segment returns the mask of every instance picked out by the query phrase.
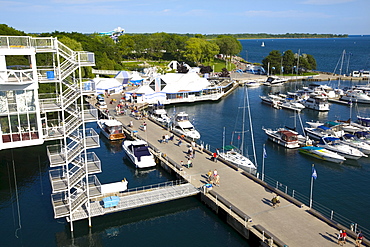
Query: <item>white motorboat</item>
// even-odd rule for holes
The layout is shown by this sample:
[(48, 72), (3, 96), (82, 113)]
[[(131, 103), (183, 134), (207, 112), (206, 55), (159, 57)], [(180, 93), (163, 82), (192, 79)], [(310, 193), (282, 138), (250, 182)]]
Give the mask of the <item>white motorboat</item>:
[(266, 81), (263, 84), (263, 85), (268, 86), (280, 86), (284, 84), (284, 83), (288, 81), (287, 79), (276, 77), (271, 76), (269, 77), (268, 77)]
[(189, 117), (187, 113), (183, 112), (178, 112), (180, 113), (176, 114), (172, 124), (173, 130), (173, 131), (178, 133), (179, 134), (192, 139), (199, 139), (200, 137), (200, 135), (198, 131), (194, 128), (193, 124), (189, 121)]
[(370, 133), (366, 131), (358, 131), (360, 132), (355, 132), (354, 135), (361, 140), (367, 143), (368, 144), (370, 144)]
[(231, 145), (226, 145), (228, 146), (223, 147), (222, 151), (219, 154), (220, 157), (244, 170), (251, 172), (252, 170), (256, 170), (257, 168), (253, 162), (250, 159), (243, 155), (241, 153), (235, 146)]
[(249, 81), (248, 83), (247, 81), (244, 85), (251, 88), (259, 87), (261, 84), (260, 82), (254, 81)]
[(298, 148), (299, 146), (298, 133), (294, 131), (285, 129), (286, 128), (280, 128), (277, 130), (265, 129), (263, 128), (269, 139), (278, 144), (283, 146), (287, 148)]
[(117, 120), (112, 120), (102, 119), (97, 121), (98, 126), (105, 137), (106, 136), (109, 140), (113, 141), (116, 140), (120, 140), (125, 138), (125, 134), (123, 132), (123, 126), (121, 122)]
[(171, 122), (171, 120), (167, 113), (167, 111), (162, 107), (158, 106), (154, 106), (149, 112), (149, 117), (154, 120), (159, 122), (160, 124), (167, 125)]
[(328, 96), (316, 95), (315, 96), (311, 96), (306, 99), (302, 101), (302, 103), (306, 108), (315, 110), (320, 111), (329, 111), (330, 109), (328, 101)]
[(344, 144), (346, 144), (357, 149), (358, 149), (365, 154), (370, 154), (370, 145), (364, 141), (360, 139), (356, 136), (351, 134), (345, 134), (340, 138)]
[(345, 157), (342, 156), (336, 153), (321, 147), (310, 146), (306, 146), (299, 149), (300, 154), (301, 153), (306, 154), (319, 159), (326, 161), (337, 163), (341, 163), (345, 161), (346, 160)]
[(149, 151), (149, 148), (146, 142), (142, 140), (138, 140), (130, 141), (127, 140), (123, 142), (122, 146), (124, 150), (129, 158), (135, 165), (135, 166), (139, 168), (143, 168), (152, 167), (156, 165), (153, 154)]
[(364, 103), (369, 104), (370, 102), (370, 96), (365, 93), (361, 90), (357, 89), (353, 89), (355, 90), (350, 90), (346, 91), (344, 95), (341, 96), (340, 100), (356, 103)]
[(312, 127), (308, 127), (304, 128), (305, 131), (308, 136), (314, 139), (320, 139), (323, 137), (331, 136), (332, 137), (341, 137), (345, 134), (343, 130), (341, 128), (339, 124), (334, 126), (329, 127), (325, 125), (320, 125), (317, 127), (316, 128)]
[(335, 137), (323, 137), (320, 142), (320, 143), (317, 144), (318, 147), (322, 147), (328, 150), (335, 152), (340, 155), (345, 157), (346, 158), (351, 159), (355, 159), (356, 160), (362, 157), (368, 157), (365, 154), (357, 149), (350, 146), (342, 143), (340, 139)]
[(279, 106), (281, 106), (283, 108), (296, 111), (300, 111), (306, 107), (302, 104), (298, 102), (292, 98), (283, 98), (285, 99), (281, 100)]

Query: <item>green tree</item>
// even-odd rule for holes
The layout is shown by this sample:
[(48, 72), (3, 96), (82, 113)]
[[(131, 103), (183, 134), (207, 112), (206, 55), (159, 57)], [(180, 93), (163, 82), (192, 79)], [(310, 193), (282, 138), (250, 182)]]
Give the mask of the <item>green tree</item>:
[(282, 64), (285, 73), (292, 73), (293, 69), (295, 65), (295, 61), (294, 52), (293, 54), (292, 50), (288, 50), (284, 52), (283, 56), (283, 60)]
[(203, 53), (202, 46), (202, 42), (205, 42), (205, 40), (197, 38), (189, 38), (186, 42), (186, 46), (184, 52), (183, 51), (183, 56), (191, 62), (196, 63), (194, 64), (199, 64), (202, 58), (202, 51)]
[(315, 59), (312, 55), (308, 54), (307, 55), (307, 61), (310, 65), (310, 70), (316, 70), (317, 66), (316, 60)]
[(219, 47), (221, 55), (222, 54), (229, 56), (231, 61), (231, 56), (239, 54), (242, 50), (242, 46), (241, 44), (235, 37), (231, 36), (223, 35), (219, 35), (215, 40), (216, 43)]
[(282, 56), (279, 50), (274, 50), (270, 52), (269, 55), (262, 60), (262, 65), (265, 70), (268, 71), (269, 74), (280, 74), (281, 70), (281, 60)]

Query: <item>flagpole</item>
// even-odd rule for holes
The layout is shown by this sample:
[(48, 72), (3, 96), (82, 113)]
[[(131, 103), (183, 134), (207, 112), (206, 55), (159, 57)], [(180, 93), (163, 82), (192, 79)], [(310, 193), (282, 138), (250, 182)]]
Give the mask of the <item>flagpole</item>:
[(312, 208), (312, 203), (313, 187), (313, 182), (314, 176), (312, 175), (314, 170), (314, 164), (312, 164), (311, 179), (310, 194), (310, 200), (309, 205), (310, 203), (309, 207)]
[(263, 155), (262, 170), (262, 178), (261, 176), (263, 182), (264, 180), (264, 167), (265, 153), (265, 144), (263, 144)]

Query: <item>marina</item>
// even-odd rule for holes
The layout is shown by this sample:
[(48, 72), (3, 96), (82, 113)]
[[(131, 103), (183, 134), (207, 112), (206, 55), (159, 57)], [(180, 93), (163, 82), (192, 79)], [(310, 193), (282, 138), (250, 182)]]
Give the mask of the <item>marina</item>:
[[(289, 216), (283, 214), (282, 211), (293, 208), (301, 209), (296, 211), (294, 210), (289, 213), (290, 217), (292, 214), (300, 217), (304, 212), (304, 216), (308, 212), (317, 215), (317, 213), (313, 210), (309, 210), (298, 203), (297, 206), (297, 201), (282, 194), (283, 200), (280, 208), (274, 209), (279, 212), (273, 215), (268, 201), (270, 200), (272, 191), (280, 194), (281, 186), (271, 187), (261, 182), (261, 181), (250, 176), (246, 173), (233, 169), (232, 166), (226, 166), (220, 162), (215, 163), (207, 159), (210, 155), (206, 150), (214, 150), (215, 146), (215, 142), (208, 135), (215, 135), (216, 132), (211, 130), (214, 128), (213, 124), (208, 125), (209, 130), (205, 132), (204, 125), (199, 125), (199, 117), (194, 115), (194, 110), (191, 109), (196, 107), (199, 111), (199, 105), (177, 107), (177, 111), (185, 111), (195, 119), (195, 125), (202, 135), (202, 139), (208, 140), (206, 142), (212, 143), (211, 146), (207, 145), (207, 149), (204, 150), (205, 154), (201, 155), (197, 152), (194, 161), (194, 167), (180, 171), (180, 169), (176, 168), (179, 163), (178, 158), (172, 158), (175, 157), (184, 157), (184, 153), (186, 149), (186, 144), (182, 147), (178, 147), (173, 143), (166, 145), (158, 144), (162, 134), (157, 134), (163, 131), (163, 126), (156, 131), (150, 132), (148, 131), (157, 125), (152, 125), (149, 121), (145, 132), (139, 129), (142, 124), (142, 120), (134, 119), (134, 125), (132, 130), (138, 131), (136, 133), (139, 137), (148, 141), (153, 148), (160, 147), (161, 151), (161, 154), (166, 154), (165, 156), (161, 156), (162, 162), (167, 164), (170, 159), (174, 161), (168, 163), (175, 164), (175, 168), (171, 170), (179, 170), (179, 173), (183, 172), (183, 177), (189, 180), (198, 188), (203, 188), (202, 185), (204, 185), (202, 176), (206, 173), (210, 166), (213, 168), (217, 168), (221, 175), (221, 187), (215, 187), (207, 193), (203, 191), (202, 195), (205, 195), (202, 200), (204, 201), (209, 200), (207, 198), (218, 198), (221, 203), (220, 204), (208, 202), (207, 205), (212, 205), (216, 204), (218, 209), (219, 208), (225, 207), (225, 213), (228, 209), (232, 209), (229, 215), (233, 218), (236, 219), (242, 215), (244, 219), (240, 224), (245, 226), (245, 224), (252, 228), (248, 229), (255, 235), (259, 235), (259, 238), (264, 238), (263, 232), (266, 232), (266, 242), (273, 237), (277, 243), (287, 243), (290, 241), (291, 246), (303, 246), (295, 239), (291, 240), (290, 236), (286, 236), (287, 232), (294, 232), (295, 228), (288, 231), (283, 231), (276, 229), (280, 222), (285, 221)], [(101, 148), (94, 140), (96, 133), (93, 129), (89, 132), (91, 133), (86, 140), (88, 145), (93, 148)], [(319, 227), (313, 227), (322, 232), (329, 232), (334, 235), (335, 231), (330, 226), (328, 231), (327, 229)], [(122, 123), (127, 124), (133, 118), (129, 116), (117, 116), (117, 118), (122, 118)], [(246, 194), (236, 189), (237, 188), (254, 188), (253, 191), (250, 191)], [(267, 146), (267, 151), (270, 157), (272, 150), (277, 148), (272, 144)], [(317, 241), (323, 240), (322, 244), (318, 243), (319, 246), (323, 244), (329, 244), (328, 239), (333, 236), (329, 235), (327, 238), (323, 238)], [(244, 203), (249, 200), (243, 198), (249, 198), (253, 195), (256, 199), (251, 202)], [(267, 214), (270, 219), (272, 215), (275, 221), (269, 223), (266, 217)], [(238, 94), (239, 89), (236, 89), (235, 92), (230, 94), (230, 98)], [(86, 227), (86, 223), (80, 225), (77, 221), (75, 224), (80, 227)], [(212, 108), (212, 105), (219, 105), (220, 102), (211, 104), (209, 103), (205, 103)], [(58, 162), (56, 158), (52, 163), (58, 167)], [(266, 203), (262, 204), (264, 208), (257, 210), (260, 206), (261, 201)], [(252, 99), (254, 103), (256, 94), (252, 92)], [(115, 111), (108, 103), (107, 105), (111, 112)], [(71, 135), (71, 139), (80, 134), (79, 133)], [(195, 162), (200, 159), (206, 161), (198, 163)], [(114, 144), (109, 144), (113, 150), (115, 149)], [(218, 137), (218, 142), (217, 146), (220, 146), (220, 137)], [(257, 145), (261, 145), (261, 140), (257, 140)], [(349, 228), (349, 224), (345, 223), (344, 227)], [(319, 175), (321, 179), (322, 173), (319, 169)], [(175, 149), (178, 153), (171, 154), (174, 150)], [(312, 114), (308, 113), (308, 117), (312, 117)], [(309, 220), (313, 216), (308, 216), (307, 220)], [(236, 186), (236, 181), (241, 186)], [(265, 90), (260, 88), (255, 88), (258, 90)], [(247, 183), (244, 181), (252, 181), (251, 183)], [(327, 227), (326, 223), (320, 222)], [(302, 232), (296, 233), (301, 236)], [(271, 109), (268, 111), (273, 111), (277, 109)], [(93, 141), (89, 145), (89, 140)], [(203, 113), (200, 109), (199, 114)], [(260, 117), (257, 113), (257, 119)], [(291, 194), (288, 189), (288, 195)], [(172, 112), (170, 108), (168, 112)], [(56, 128), (50, 130), (58, 130)], [(49, 149), (48, 152), (53, 150)], [(306, 223), (305, 226), (310, 224)], [(226, 101), (229, 98), (225, 98)], [(267, 187), (270, 190), (266, 190)], [(249, 221), (250, 218), (253, 221)], [(303, 222), (307, 222), (304, 219)], [(277, 188), (280, 190), (275, 190)], [(307, 210), (302, 210), (302, 208)]]

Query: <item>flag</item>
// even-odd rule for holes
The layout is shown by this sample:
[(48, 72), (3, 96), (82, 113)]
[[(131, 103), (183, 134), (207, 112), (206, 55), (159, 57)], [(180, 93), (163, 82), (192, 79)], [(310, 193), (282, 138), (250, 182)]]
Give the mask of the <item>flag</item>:
[(263, 149), (263, 158), (267, 158), (267, 153), (265, 147)]
[(315, 169), (316, 168), (313, 168), (312, 172), (312, 176), (315, 180), (317, 177), (317, 173)]

